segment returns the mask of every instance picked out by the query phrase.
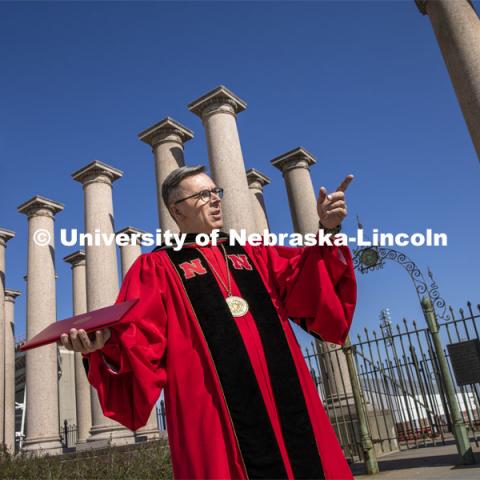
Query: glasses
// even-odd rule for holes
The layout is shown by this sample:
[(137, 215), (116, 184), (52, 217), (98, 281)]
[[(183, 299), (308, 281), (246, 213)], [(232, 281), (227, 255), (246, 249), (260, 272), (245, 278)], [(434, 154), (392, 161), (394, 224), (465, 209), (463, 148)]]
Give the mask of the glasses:
[(223, 197), (223, 192), (224, 192), (223, 188), (217, 187), (214, 188), (209, 190), (207, 189), (194, 194), (184, 198), (176, 201), (174, 204), (177, 204), (182, 202), (190, 198), (199, 198), (202, 202), (207, 202), (211, 199), (211, 195), (214, 194), (221, 198)]

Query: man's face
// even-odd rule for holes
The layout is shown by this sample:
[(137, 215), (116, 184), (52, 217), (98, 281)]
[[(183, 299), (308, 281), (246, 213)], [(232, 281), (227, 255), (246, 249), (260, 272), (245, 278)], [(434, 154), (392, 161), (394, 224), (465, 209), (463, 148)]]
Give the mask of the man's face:
[(223, 220), (221, 206), (221, 198), (217, 195), (211, 192), (210, 199), (205, 201), (198, 197), (189, 198), (177, 204), (174, 202), (206, 190), (210, 190), (216, 187), (212, 179), (204, 173), (199, 174), (187, 177), (179, 184), (171, 200), (170, 208), (173, 215), (180, 228), (180, 231), (186, 233), (210, 233), (214, 229), (221, 229), (223, 226)]

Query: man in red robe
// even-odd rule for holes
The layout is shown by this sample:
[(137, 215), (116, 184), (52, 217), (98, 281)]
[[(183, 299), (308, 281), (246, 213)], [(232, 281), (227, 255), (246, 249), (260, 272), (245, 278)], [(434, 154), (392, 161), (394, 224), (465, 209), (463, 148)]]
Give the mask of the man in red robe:
[[(175, 479), (352, 479), (352, 475), (314, 384), (289, 321), (293, 320), (308, 332), (327, 342), (343, 344), (349, 331), (356, 301), (356, 285), (350, 250), (344, 246), (276, 247), (229, 244), (227, 235), (221, 235), (217, 245), (198, 246), (194, 241), (196, 233), (209, 233), (222, 227), (221, 197), (223, 192), (200, 167), (182, 167), (168, 176), (163, 185), (162, 195), (181, 231), (187, 234), (187, 242), (181, 250), (161, 247), (139, 257), (128, 272), (116, 302), (140, 299), (115, 327), (97, 332), (93, 342), (83, 330), (73, 329), (60, 340), (66, 348), (82, 352), (89, 362), (88, 380), (96, 389), (104, 414), (135, 431), (144, 425), (164, 388), (169, 441)], [(329, 195), (322, 186), (318, 201), (318, 212), (322, 228), (337, 228), (346, 215), (344, 192), (353, 177), (348, 175), (337, 190)]]

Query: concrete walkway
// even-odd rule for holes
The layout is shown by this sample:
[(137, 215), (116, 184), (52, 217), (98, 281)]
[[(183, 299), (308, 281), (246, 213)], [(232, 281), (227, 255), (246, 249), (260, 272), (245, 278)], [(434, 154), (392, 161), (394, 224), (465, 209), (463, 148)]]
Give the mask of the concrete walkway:
[(474, 465), (462, 466), (464, 465), (455, 466), (458, 462), (458, 456), (455, 445), (453, 441), (448, 441), (446, 445), (431, 447), (424, 447), (396, 452), (379, 458), (380, 473), (372, 476), (366, 475), (364, 466), (361, 464), (352, 465), (351, 467), (356, 479), (363, 479), (361, 480), (373, 479), (377, 480), (384, 479), (440, 480), (447, 479), (451, 479), (460, 480), (465, 479), (480, 480), (480, 448), (476, 447), (474, 441), (472, 444), (477, 463)]

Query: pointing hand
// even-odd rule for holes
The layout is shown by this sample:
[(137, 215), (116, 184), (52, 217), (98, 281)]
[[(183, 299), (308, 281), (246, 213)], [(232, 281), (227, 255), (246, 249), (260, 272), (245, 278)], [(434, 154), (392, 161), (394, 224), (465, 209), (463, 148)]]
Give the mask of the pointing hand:
[(345, 201), (345, 192), (354, 177), (352, 174), (346, 176), (342, 183), (337, 188), (335, 192), (328, 194), (326, 188), (322, 186), (320, 189), (317, 205), (317, 209), (320, 221), (323, 226), (327, 228), (336, 228), (343, 220), (347, 214), (347, 209)]

